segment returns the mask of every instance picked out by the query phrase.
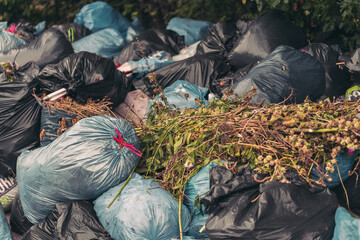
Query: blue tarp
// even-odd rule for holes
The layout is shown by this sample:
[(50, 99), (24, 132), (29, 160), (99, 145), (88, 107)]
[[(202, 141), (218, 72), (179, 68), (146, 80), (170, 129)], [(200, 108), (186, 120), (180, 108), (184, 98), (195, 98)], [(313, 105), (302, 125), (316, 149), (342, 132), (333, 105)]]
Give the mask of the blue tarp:
[(107, 28), (91, 34), (73, 43), (72, 45), (76, 53), (83, 51), (85, 51), (101, 55), (104, 57), (110, 58), (119, 54), (122, 49), (125, 45), (125, 41), (122, 35), (116, 30), (111, 28)]
[(135, 148), (140, 150), (140, 144), (135, 131), (129, 122), (121, 119), (106, 117), (101, 115), (83, 119), (78, 122), (50, 144), (32, 151), (24, 151), (18, 159), (17, 166), (17, 177), (19, 189), (19, 193), (25, 215), (30, 222), (37, 223), (45, 219), (58, 202), (73, 200), (88, 200), (95, 199), (110, 188), (119, 184), (127, 178), (137, 162), (138, 156), (126, 147), (120, 147), (113, 137), (117, 137), (116, 128), (120, 131), (124, 140), (129, 144), (133, 144)]
[[(101, 223), (109, 234), (116, 240), (130, 239), (133, 240), (160, 240), (179, 239), (180, 235), (179, 230), (179, 202), (175, 200), (171, 194), (165, 190), (161, 188), (159, 184), (152, 179), (145, 179), (135, 172), (112, 205), (107, 209), (108, 204), (111, 202), (124, 183), (110, 189), (94, 201), (94, 208)], [(190, 214), (185, 205), (181, 205), (181, 212), (182, 232), (187, 233), (190, 222)]]
[(214, 24), (211, 22), (198, 20), (188, 19), (184, 18), (174, 17), (169, 22), (166, 28), (168, 30), (172, 30), (185, 37), (185, 44), (188, 45), (192, 44), (200, 40), (201, 40), (202, 36), (206, 33), (208, 28)]
[(333, 240), (351, 240), (360, 239), (360, 219), (355, 218), (351, 216), (349, 212), (344, 208), (343, 207), (339, 207), (336, 212), (335, 217), (335, 228), (334, 233)]

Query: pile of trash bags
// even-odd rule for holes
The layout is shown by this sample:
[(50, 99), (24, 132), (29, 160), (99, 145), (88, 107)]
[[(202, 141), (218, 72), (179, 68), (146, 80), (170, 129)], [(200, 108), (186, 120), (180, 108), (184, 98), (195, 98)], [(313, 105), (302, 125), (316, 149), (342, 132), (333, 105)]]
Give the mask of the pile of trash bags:
[[(254, 180), (254, 171), (245, 167), (236, 174), (216, 163), (210, 163), (199, 171), (186, 185), (184, 201), (180, 203), (152, 179), (146, 179), (133, 171), (142, 155), (141, 145), (134, 127), (145, 122), (154, 104), (161, 102), (165, 95), (171, 108), (176, 110), (195, 109), (216, 98), (240, 96), (256, 87), (257, 95), (251, 100), (255, 103), (302, 103), (307, 98), (313, 101), (345, 97), (351, 101), (360, 98), (360, 87), (352, 87), (353, 83), (360, 80), (360, 48), (349, 52), (325, 43), (307, 43), (305, 33), (278, 10), (272, 10), (254, 19), (233, 19), (214, 23), (206, 21), (173, 17), (164, 29), (144, 29), (138, 19), (130, 22), (108, 3), (97, 1), (83, 6), (78, 12), (73, 22), (49, 26), (44, 21), (35, 25), (21, 18), (15, 23), (0, 22), (0, 239), (40, 240), (45, 239), (219, 239), (359, 239), (359, 222), (355, 215), (360, 215), (358, 171), (350, 174), (359, 159), (357, 151), (350, 157), (340, 154), (336, 157), (340, 171), (330, 175), (333, 181), (325, 182), (326, 186), (307, 185), (292, 175), (287, 176), (294, 183), (260, 182)], [(108, 101), (106, 107), (114, 112), (113, 116), (88, 116), (72, 106), (67, 110), (61, 110), (61, 106), (68, 98), (85, 107), (92, 108), (91, 101)], [(318, 180), (322, 165), (308, 173), (312, 179)], [(44, 100), (54, 102), (53, 108), (45, 108)], [(48, 134), (44, 140), (42, 135), (44, 131)], [(165, 91), (159, 93), (159, 86)]]

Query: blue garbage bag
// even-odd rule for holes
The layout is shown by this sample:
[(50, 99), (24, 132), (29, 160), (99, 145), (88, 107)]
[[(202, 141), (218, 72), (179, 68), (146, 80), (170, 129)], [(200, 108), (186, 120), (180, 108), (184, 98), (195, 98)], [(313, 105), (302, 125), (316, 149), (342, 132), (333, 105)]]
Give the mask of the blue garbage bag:
[(336, 212), (335, 217), (335, 228), (334, 233), (333, 240), (347, 240), (360, 239), (360, 219), (355, 218), (351, 216), (349, 212), (344, 208), (343, 207), (339, 207)]
[(169, 59), (163, 59), (145, 58), (147, 59), (143, 58), (141, 60), (135, 61), (129, 61), (128, 63), (132, 70), (135, 75), (134, 77), (136, 78), (140, 78), (149, 73), (165, 66), (173, 62), (173, 60)]
[[(336, 158), (340, 173), (340, 174), (342, 181), (344, 181), (349, 178), (348, 172), (352, 170), (355, 162), (355, 159), (358, 155), (357, 151), (354, 151), (352, 155), (348, 157), (348, 155), (343, 153), (339, 153)], [(337, 170), (337, 166), (335, 165), (334, 164), (334, 169), (336, 169), (332, 172), (327, 172), (327, 173), (332, 180), (330, 182), (325, 179), (324, 178), (324, 182), (328, 187), (332, 188), (337, 186), (342, 183), (341, 182), (338, 171)], [(321, 176), (321, 175), (317, 170), (316, 168), (313, 168), (310, 177), (315, 180), (318, 180)], [(322, 172), (326, 172), (324, 168), (323, 167)]]
[[(170, 106), (177, 108), (183, 109), (187, 108), (191, 108), (195, 109), (200, 107), (199, 106), (194, 99), (197, 99), (204, 104), (206, 105), (209, 103), (205, 99), (205, 97), (208, 92), (208, 88), (198, 86), (194, 84), (182, 80), (178, 80), (170, 86), (164, 89), (164, 93)], [(163, 101), (157, 96), (152, 100), (148, 101), (148, 107), (147, 112), (149, 112), (151, 105), (156, 101)]]
[(139, 34), (131, 25), (129, 21), (121, 15), (118, 11), (111, 7), (108, 3), (100, 1), (96, 1), (98, 2), (91, 3), (83, 6), (79, 13), (77, 13), (74, 22), (83, 25), (93, 32), (95, 32), (107, 28), (111, 28), (115, 29), (125, 36), (126, 36), (130, 27), (136, 33), (135, 36)]
[(83, 119), (78, 122), (50, 144), (32, 151), (25, 151), (19, 156), (17, 166), (17, 177), (19, 189), (19, 193), (25, 215), (28, 220), (34, 224), (44, 220), (58, 202), (77, 200), (90, 200), (95, 199), (110, 188), (119, 184), (127, 178), (137, 162), (138, 156), (128, 148), (120, 145), (112, 137), (118, 137), (116, 129), (118, 129), (126, 143), (133, 144), (136, 149), (140, 150), (140, 145), (135, 131), (129, 122), (121, 119), (107, 117), (100, 115)]
[(7, 220), (2, 206), (0, 202), (0, 239), (3, 240), (10, 240), (12, 239), (11, 234), (11, 230), (10, 232), (9, 226), (7, 222)]
[(36, 32), (35, 30), (34, 35), (39, 35), (45, 30), (46, 26), (46, 21), (43, 21), (39, 23), (35, 26)]
[(72, 45), (76, 53), (83, 51), (85, 51), (101, 55), (104, 57), (110, 58), (119, 54), (122, 49), (126, 44), (124, 39), (122, 35), (116, 30), (111, 28), (107, 28), (96, 32), (89, 35), (73, 43)]
[(22, 39), (18, 37), (12, 33), (5, 30), (0, 30), (0, 52), (4, 53), (9, 51), (12, 49), (17, 48), (25, 44), (26, 42)]
[(8, 22), (6, 21), (0, 21), (0, 29), (6, 29), (8, 25)]
[[(94, 208), (101, 223), (108, 233), (116, 240), (130, 239), (133, 240), (167, 240), (180, 237), (179, 226), (179, 203), (174, 199), (170, 193), (165, 190), (161, 189), (160, 185), (152, 179), (145, 179), (135, 172), (112, 205), (107, 209), (108, 204), (111, 202), (124, 183), (110, 189), (94, 201)], [(187, 233), (190, 222), (190, 214), (185, 205), (181, 205), (181, 214), (182, 232)]]
[(188, 19), (184, 18), (174, 17), (169, 22), (166, 28), (168, 30), (172, 30), (185, 37), (185, 44), (188, 45), (192, 44), (202, 39), (202, 36), (206, 33), (208, 29), (213, 23), (211, 22), (198, 20)]
[(210, 188), (210, 180), (209, 173), (211, 168), (219, 164), (215, 162), (212, 162), (203, 168), (194, 176), (190, 179), (185, 188), (185, 195), (188, 196), (184, 199), (184, 203), (188, 208), (191, 214), (193, 215), (189, 230), (188, 235), (194, 237), (195, 239), (208, 238), (204, 229), (201, 233), (200, 231), (205, 224), (209, 216), (207, 213), (202, 215), (200, 210), (200, 206), (195, 206), (195, 199), (199, 196), (200, 199), (209, 192)]
[(41, 123), (40, 130), (45, 132), (44, 133), (44, 137), (40, 139), (40, 145), (41, 147), (46, 146), (52, 142), (58, 137), (56, 136), (62, 133), (60, 125), (60, 122), (65, 123), (67, 128), (70, 128), (73, 124), (73, 120), (76, 119), (76, 115), (60, 110), (56, 110), (52, 108), (42, 108), (41, 119)]

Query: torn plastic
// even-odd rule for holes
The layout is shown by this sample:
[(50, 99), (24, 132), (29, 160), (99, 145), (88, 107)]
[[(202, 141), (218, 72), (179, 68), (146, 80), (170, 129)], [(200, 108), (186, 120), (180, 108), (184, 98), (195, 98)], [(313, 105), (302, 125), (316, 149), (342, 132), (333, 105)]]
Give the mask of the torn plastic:
[(302, 30), (285, 17), (281, 11), (277, 10), (272, 10), (262, 15), (252, 22), (245, 33), (239, 37), (229, 55), (227, 60), (236, 70), (252, 63), (263, 59), (268, 55), (276, 48), (281, 45), (287, 45), (297, 49), (306, 46), (306, 36)]
[(67, 24), (52, 25), (54, 26), (50, 27), (58, 30), (62, 32), (68, 40), (68, 41), (72, 43), (79, 40), (88, 35), (91, 34), (91, 31), (83, 25), (75, 23), (65, 23)]
[(333, 240), (343, 240), (360, 239), (360, 219), (351, 216), (350, 213), (344, 208), (340, 207), (336, 210), (335, 221), (336, 225), (335, 226), (334, 235), (332, 239)]
[(170, 53), (172, 56), (178, 54), (181, 49), (184, 48), (184, 37), (179, 35), (175, 32), (170, 30), (148, 29), (142, 33), (135, 39), (127, 44), (122, 50), (118, 56), (114, 57), (114, 62), (121, 65), (129, 61), (137, 61), (144, 57), (146, 57), (155, 52), (160, 51), (164, 51)]
[(106, 96), (109, 97), (114, 107), (123, 102), (127, 94), (130, 90), (131, 84), (125, 74), (117, 70), (114, 63), (109, 59), (98, 56), (96, 54), (85, 52), (81, 52), (72, 54), (57, 64), (47, 65), (36, 78), (39, 82), (40, 87), (49, 92), (54, 92), (65, 87), (70, 97), (80, 103), (86, 103), (88, 98), (97, 99), (102, 99)]
[(97, 218), (91, 202), (85, 201), (73, 201), (69, 202), (58, 203), (50, 215), (46, 217), (45, 221), (31, 227), (29, 231), (22, 237), (22, 240), (39, 240), (74, 239), (88, 239), (113, 240), (106, 231)]
[(198, 44), (199, 46), (200, 41), (199, 41), (189, 46), (187, 46), (180, 50), (179, 54), (172, 57), (173, 60), (176, 61), (180, 61), (194, 56), (196, 52), (197, 48)]
[[(114, 239), (149, 240), (161, 240), (180, 239), (179, 224), (179, 202), (175, 200), (171, 194), (165, 190), (161, 188), (159, 184), (152, 179), (145, 179), (137, 173), (134, 173), (112, 205), (107, 209), (108, 204), (111, 202), (124, 183), (110, 189), (94, 201), (94, 208), (101, 223)], [(181, 215), (182, 231), (186, 233), (191, 220), (189, 212), (185, 205), (181, 205)]]
[[(287, 99), (286, 103), (302, 103), (308, 95), (311, 101), (317, 100), (324, 92), (326, 83), (325, 80), (325, 69), (316, 58), (306, 53), (288, 46), (280, 46), (264, 59), (255, 67), (251, 69), (245, 77), (240, 76), (233, 79), (234, 84), (232, 88), (233, 88), (235, 94), (241, 96), (246, 92), (250, 91), (253, 86), (257, 89), (257, 95), (251, 99), (253, 102), (278, 103)], [(291, 95), (292, 90), (293, 88), (293, 94)]]
[[(261, 240), (272, 239), (332, 239), (335, 222), (334, 218), (337, 207), (337, 202), (335, 194), (331, 193), (329, 189), (317, 187), (312, 188), (304, 182), (298, 181), (294, 181), (297, 183), (282, 183), (274, 181), (261, 183), (254, 180), (254, 172), (248, 168), (242, 169), (235, 175), (224, 167), (213, 167), (210, 171), (210, 191), (209, 196), (205, 196), (201, 201), (204, 205), (209, 216), (206, 226), (206, 233), (210, 239), (257, 239)], [(261, 179), (260, 175), (257, 179)]]
[(204, 21), (185, 18), (173, 17), (168, 23), (166, 29), (174, 31), (185, 38), (185, 45), (190, 45), (196, 42), (201, 40), (202, 36), (207, 32), (207, 30), (213, 23), (208, 21)]
[(33, 63), (28, 63), (10, 75), (10, 80), (4, 72), (0, 73), (0, 176), (13, 176), (13, 172), (16, 172), (16, 165), (17, 159), (23, 150), (33, 149), (39, 146), (40, 120), (41, 109), (32, 95), (33, 93), (33, 89), (37, 87), (37, 82), (33, 79), (39, 72), (39, 68)]
[(118, 137), (116, 129), (120, 131), (123, 139), (129, 144), (133, 144), (135, 149), (140, 150), (140, 144), (135, 131), (129, 122), (121, 119), (106, 117), (101, 115), (82, 119), (47, 146), (36, 149), (31, 152), (25, 150), (18, 159), (18, 172), (17, 177), (19, 188), (19, 193), (25, 215), (31, 223), (37, 223), (43, 220), (51, 211), (55, 207), (56, 203), (75, 199), (82, 200), (89, 200), (94, 199), (112, 187), (117, 185), (127, 178), (137, 162), (138, 155), (128, 148), (120, 145), (112, 137)]
[(25, 44), (27, 43), (23, 40), (24, 39), (19, 38), (15, 35), (14, 34), (7, 31), (3, 30), (0, 29), (0, 52), (3, 53), (10, 51), (11, 49), (18, 48)]
[[(211, 54), (204, 55), (196, 55), (193, 57), (172, 63), (154, 72), (156, 76), (156, 80), (162, 88), (165, 88), (176, 82), (178, 80), (183, 80), (201, 87), (204, 87), (211, 90), (212, 81), (215, 79), (220, 78), (228, 73), (230, 66), (226, 64), (223, 57), (217, 55)], [(152, 82), (151, 78), (151, 73), (141, 79), (133, 81), (134, 87), (142, 91), (149, 96), (153, 95), (153, 92), (156, 87), (155, 83)]]
[(209, 27), (207, 32), (202, 38), (200, 43), (197, 48), (196, 54), (194, 55), (213, 54), (220, 55), (226, 57), (232, 49), (235, 42), (238, 36), (236, 24), (234, 21), (231, 20), (219, 22)]
[(340, 69), (340, 67), (336, 64), (338, 63), (339, 53), (337, 52), (327, 45), (322, 43), (313, 43), (302, 49), (304, 51), (315, 57), (324, 67), (326, 71), (325, 74), (326, 86), (324, 94), (325, 97), (329, 97), (332, 100), (333, 97), (339, 97), (340, 95), (344, 95), (346, 91), (352, 84), (349, 73), (344, 70)]
[(0, 203), (0, 239), (5, 240), (12, 240), (11, 233), (10, 228), (9, 230), (9, 226), (7, 222), (7, 221), (3, 208)]
[(28, 44), (19, 49), (13, 49), (8, 52), (4, 54), (0, 54), (0, 62), (15, 62), (19, 65), (22, 66), (29, 62), (33, 62), (37, 64), (42, 70), (46, 65), (58, 62), (69, 55), (74, 52), (70, 42), (66, 38), (62, 33), (57, 30), (53, 29), (47, 30), (38, 37)]

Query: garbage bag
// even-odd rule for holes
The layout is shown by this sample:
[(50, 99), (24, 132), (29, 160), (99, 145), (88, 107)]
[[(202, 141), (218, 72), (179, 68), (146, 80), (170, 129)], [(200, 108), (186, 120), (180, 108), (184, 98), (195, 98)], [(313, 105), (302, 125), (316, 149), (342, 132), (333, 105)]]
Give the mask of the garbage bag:
[(227, 59), (230, 64), (236, 69), (243, 67), (253, 62), (261, 60), (271, 53), (276, 48), (281, 45), (287, 45), (297, 49), (306, 46), (306, 37), (302, 30), (285, 17), (279, 10), (272, 10), (267, 13), (259, 17), (251, 23), (247, 30), (236, 42)]
[(16, 195), (18, 191), (18, 187), (17, 185), (16, 178), (9, 176), (7, 177), (0, 177), (0, 201), (4, 211), (8, 211), (10, 210)]
[(348, 205), (347, 200), (349, 201), (350, 210), (355, 213), (355, 214), (360, 215), (360, 183), (358, 182), (358, 178), (359, 170), (357, 169), (353, 174), (346, 179), (343, 183), (346, 190), (346, 194), (343, 187), (340, 183), (337, 187), (330, 189), (337, 194), (338, 203), (342, 206), (348, 209)]
[[(94, 201), (94, 208), (101, 223), (114, 239), (119, 240), (125, 239), (138, 240), (158, 240), (179, 239), (180, 235), (179, 228), (179, 203), (174, 199), (170, 193), (160, 187), (160, 185), (152, 179), (145, 179), (138, 174), (134, 173), (117, 198), (111, 206), (107, 209), (108, 204), (112, 201), (118, 191), (126, 183), (123, 183), (110, 189)], [(182, 232), (187, 233), (190, 222), (190, 214), (185, 205), (181, 205), (181, 214)]]
[(0, 28), (2, 29), (6, 29), (8, 25), (8, 22), (6, 21), (0, 21)]
[(200, 41), (199, 41), (189, 46), (185, 46), (184, 48), (180, 50), (179, 54), (172, 57), (173, 60), (175, 61), (179, 61), (192, 57), (196, 54), (197, 46), (199, 45)]
[(209, 215), (201, 212), (200, 209), (201, 206), (195, 206), (197, 196), (200, 200), (208, 193), (210, 189), (210, 178), (209, 173), (211, 168), (218, 165), (218, 164), (214, 162), (207, 165), (198, 172), (195, 176), (190, 179), (186, 185), (185, 189), (185, 193), (186, 197), (184, 199), (184, 203), (188, 208), (191, 214), (192, 214), (192, 218), (189, 230), (188, 235), (193, 237), (197, 239), (206, 238), (208, 237), (205, 230), (201, 232), (200, 231), (203, 227), (208, 219)]
[(115, 9), (107, 3), (101, 1), (97, 1), (92, 3), (84, 5), (81, 9), (79, 13), (76, 13), (74, 23), (82, 24), (91, 31), (94, 32), (107, 28), (111, 28), (115, 29), (121, 33), (121, 34), (126, 35), (128, 29), (132, 27), (129, 21), (125, 18)]
[[(278, 103), (283, 101), (290, 96), (286, 103), (300, 103), (304, 101), (307, 96), (309, 96), (310, 100), (314, 101), (324, 94), (325, 86), (325, 70), (324, 68), (317, 59), (306, 53), (288, 46), (279, 46), (255, 67), (251, 69), (247, 75), (239, 79), (235, 77), (233, 87), (234, 93), (240, 96), (249, 91), (253, 87), (257, 88), (257, 94), (252, 100), (253, 102)], [(291, 95), (291, 89), (293, 89), (293, 94)]]
[(166, 29), (174, 31), (185, 38), (185, 45), (190, 45), (200, 40), (201, 40), (202, 36), (207, 32), (207, 30), (213, 23), (208, 21), (204, 21), (191, 19), (175, 17), (168, 22)]
[(5, 73), (0, 73), (0, 176), (13, 176), (13, 172), (16, 172), (16, 164), (17, 158), (23, 150), (35, 148), (39, 146), (40, 120), (41, 109), (32, 95), (34, 89), (38, 83), (32, 79), (39, 73), (39, 68), (33, 63), (28, 63), (10, 75), (13, 81), (9, 81)]
[(13, 49), (6, 53), (0, 54), (0, 62), (11, 62), (15, 61), (18, 65), (22, 66), (31, 61), (37, 64), (41, 69), (48, 64), (56, 63), (74, 52), (71, 44), (62, 33), (57, 30), (53, 29), (49, 29), (43, 33), (36, 39), (27, 45), (24, 45), (23, 48), (17, 49)]
[[(151, 58), (147, 58), (147, 57), (141, 59), (137, 61), (129, 61), (128, 64), (129, 67), (132, 71), (132, 76), (133, 74), (135, 78), (142, 78), (144, 75), (148, 74), (152, 71), (154, 71), (163, 67), (173, 62), (173, 60), (169, 59), (162, 59), (162, 60)], [(122, 65), (123, 67), (126, 63)]]
[(91, 31), (83, 25), (75, 23), (66, 23), (64, 24), (54, 25), (50, 28), (56, 29), (63, 33), (68, 40), (68, 41), (72, 43), (79, 40), (88, 35), (91, 34)]
[(88, 98), (101, 99), (106, 96), (109, 97), (114, 107), (120, 104), (125, 98), (131, 87), (131, 84), (125, 75), (125, 74), (117, 70), (114, 63), (109, 59), (98, 56), (96, 54), (85, 52), (81, 52), (72, 54), (58, 63), (58, 64), (47, 65), (36, 78), (39, 82), (40, 87), (49, 92), (54, 92), (62, 88), (66, 88), (70, 97), (81, 103), (85, 103)]
[(239, 80), (246, 76), (249, 72), (249, 71), (260, 63), (260, 61), (257, 61), (237, 70), (235, 72), (231, 71), (225, 76), (217, 79), (213, 80), (212, 85), (212, 89), (214, 93), (221, 97), (225, 94), (224, 93), (234, 85), (234, 81)]
[(9, 27), (11, 31), (14, 30), (13, 32), (20, 36), (23, 39), (28, 42), (30, 42), (35, 38), (34, 35), (35, 31), (36, 33), (36, 29), (31, 22), (24, 20), (26, 19), (21, 18), (15, 23), (10, 24), (10, 27)]
[[(345, 153), (339, 153), (336, 157), (337, 162), (337, 166), (335, 164), (334, 169), (336, 169), (332, 172), (327, 172), (325, 169), (326, 165), (321, 168), (322, 174), (327, 173), (331, 179), (331, 182), (324, 178), (324, 183), (330, 188), (336, 187), (337, 186), (341, 184), (341, 181), (344, 181), (349, 178), (349, 177), (348, 173), (352, 170), (355, 162), (355, 160), (358, 156), (358, 154), (356, 150), (351, 156)], [(318, 180), (322, 175), (316, 168), (312, 168), (311, 175), (310, 173), (310, 178), (315, 179), (313, 180)], [(337, 170), (337, 167), (339, 168), (340, 176)], [(340, 178), (341, 175), (341, 180)]]
[(312, 188), (305, 183), (300, 181), (296, 183), (281, 183), (276, 181), (261, 183), (255, 181), (253, 172), (248, 167), (241, 170), (235, 175), (224, 167), (217, 167), (210, 169), (210, 193), (201, 200), (205, 207), (206, 212), (209, 216), (206, 226), (206, 232), (210, 239), (272, 239), (331, 239), (335, 225), (334, 218), (337, 205), (336, 196), (327, 188), (316, 187)]
[(338, 61), (339, 55), (340, 54), (327, 45), (322, 43), (313, 43), (302, 49), (308, 53), (316, 58), (324, 67), (326, 71), (325, 74), (326, 86), (324, 96), (331, 98), (335, 97), (339, 97), (340, 95), (344, 95), (346, 91), (352, 84), (350, 80), (350, 75), (345, 71), (339, 68), (336, 64)]
[(3, 30), (0, 29), (0, 52), (3, 53), (7, 52), (14, 48), (18, 48), (25, 44), (27, 43), (22, 39), (17, 37), (17, 36), (10, 32)]
[[(211, 90), (212, 81), (225, 75), (226, 75), (230, 68), (230, 66), (226, 64), (223, 57), (213, 54), (206, 54), (204, 55), (196, 55), (190, 58), (175, 62), (171, 63), (164, 67), (155, 71), (156, 80), (162, 88), (166, 88), (178, 80), (183, 80), (201, 87), (204, 87)], [(151, 96), (156, 86), (151, 80), (152, 74), (149, 74), (143, 78), (139, 80), (134, 80), (133, 85), (138, 89), (143, 91), (147, 95)]]
[(61, 110), (50, 108), (46, 108), (42, 107), (41, 120), (40, 130), (44, 133), (44, 137), (40, 139), (40, 146), (42, 147), (46, 146), (52, 142), (57, 138), (57, 136), (61, 134), (61, 125), (64, 124), (69, 128), (74, 125), (73, 124), (73, 120), (77, 119), (77, 116), (73, 114)]
[(116, 57), (114, 57), (114, 62), (121, 65), (129, 61), (136, 61), (153, 53), (157, 51), (164, 51), (174, 55), (178, 54), (180, 50), (184, 47), (184, 37), (179, 35), (175, 32), (170, 30), (148, 29), (142, 33), (135, 39), (128, 43)]
[(17, 165), (18, 171), (17, 177), (19, 189), (19, 193), (25, 215), (30, 222), (37, 223), (43, 220), (48, 215), (58, 202), (62, 202), (72, 200), (91, 200), (96, 198), (110, 188), (117, 185), (126, 179), (136, 164), (138, 157), (133, 151), (114, 140), (113, 137), (118, 138), (116, 128), (121, 134), (121, 138), (125, 139), (126, 143), (134, 145), (135, 149), (140, 149), (140, 145), (135, 131), (129, 122), (121, 119), (107, 117), (100, 115), (83, 119), (78, 122), (50, 144), (32, 151), (25, 151), (19, 156)]
[(232, 49), (235, 42), (238, 37), (237, 31), (236, 22), (231, 20), (219, 22), (209, 27), (207, 32), (202, 38), (200, 43), (197, 48), (195, 55), (212, 54), (220, 55), (226, 57)]
[(76, 53), (83, 51), (94, 53), (100, 55), (104, 57), (109, 58), (113, 57), (119, 54), (122, 49), (125, 45), (125, 40), (120, 33), (116, 30), (111, 28), (100, 30), (85, 37), (73, 43), (72, 45)]
[(22, 240), (44, 240), (71, 239), (75, 240), (80, 239), (94, 240), (98, 239), (105, 240), (110, 240), (112, 239), (100, 223), (93, 208), (93, 203), (88, 201), (74, 201), (68, 202), (58, 203), (50, 215), (46, 217), (45, 221), (42, 222), (31, 227), (29, 231), (22, 237)]
[(22, 235), (26, 233), (33, 225), (25, 216), (22, 206), (22, 204), (18, 193), (17, 193), (14, 200), (11, 210), (10, 221), (11, 230), (16, 233)]
[(3, 208), (0, 203), (0, 239), (5, 240), (12, 240), (11, 233), (10, 229), (9, 228), (5, 214)]
[(36, 30), (34, 33), (35, 36), (37, 36), (44, 32), (44, 31), (46, 27), (46, 21), (43, 21), (39, 23), (35, 26), (35, 30)]
[[(182, 80), (178, 80), (168, 87), (164, 89), (164, 94), (167, 99), (169, 105), (173, 108), (182, 110), (186, 108), (191, 108), (195, 109), (199, 108), (201, 104), (207, 105), (208, 103), (205, 98), (208, 92), (208, 89), (203, 87), (198, 86)], [(158, 94), (154, 99), (148, 102), (148, 112), (150, 108), (153, 103), (158, 101), (162, 102), (162, 101)]]
[(344, 208), (340, 207), (336, 210), (335, 221), (335, 228), (334, 233), (333, 240), (343, 240), (360, 239), (360, 219), (352, 217), (348, 211)]
[(360, 59), (360, 48), (358, 48), (353, 51), (340, 54), (339, 58), (339, 62), (344, 62), (345, 66), (349, 69), (349, 71), (353, 76), (355, 81), (359, 82), (360, 80), (360, 63), (359, 65)]

